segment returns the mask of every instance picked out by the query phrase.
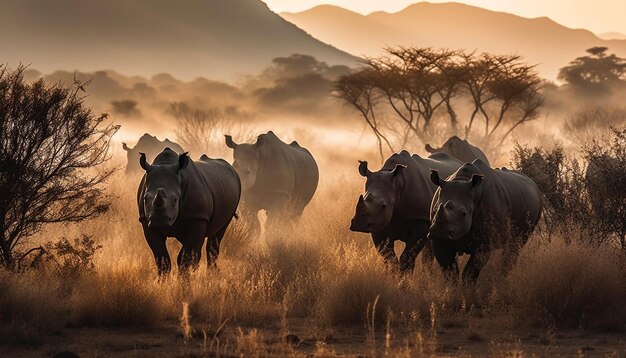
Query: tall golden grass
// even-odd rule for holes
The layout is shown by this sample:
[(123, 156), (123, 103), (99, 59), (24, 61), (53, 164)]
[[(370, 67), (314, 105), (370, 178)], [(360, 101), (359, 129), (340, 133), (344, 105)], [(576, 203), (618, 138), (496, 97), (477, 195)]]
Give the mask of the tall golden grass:
[[(300, 222), (259, 238), (252, 237), (243, 222), (235, 221), (224, 239), (217, 270), (207, 269), (204, 259), (200, 268), (186, 279), (175, 273), (163, 280), (158, 280), (152, 255), (143, 237), (137, 217), (134, 183), (121, 172), (110, 182), (109, 192), (114, 200), (110, 213), (81, 226), (54, 226), (32, 241), (91, 234), (103, 248), (94, 257), (95, 270), (69, 276), (54, 270), (27, 270), (22, 273), (0, 272), (0, 321), (15, 332), (39, 332), (72, 327), (178, 327), (186, 337), (204, 337), (206, 350), (227, 349), (217, 344), (217, 338), (226, 328), (239, 332), (229, 347), (231, 353), (245, 354), (268, 349), (261, 332), (254, 329), (266, 325), (281, 326), (281, 334), (288, 334), (290, 322), (302, 322), (319, 340), (316, 350), (320, 355), (333, 354), (333, 349), (323, 338), (339, 326), (371, 333), (373, 354), (382, 353), (394, 346), (388, 341), (407, 342), (393, 354), (409, 356), (428, 355), (436, 344), (436, 330), (443, 325), (459, 325), (471, 329), (471, 316), (477, 312), (492, 315), (518, 327), (539, 324), (557, 327), (595, 329), (621, 329), (626, 321), (625, 265), (618, 249), (613, 247), (591, 248), (575, 242), (567, 245), (559, 235), (548, 241), (541, 235), (534, 235), (510, 275), (503, 274), (496, 257), (492, 259), (475, 287), (456, 286), (445, 280), (436, 264), (430, 267), (418, 263), (414, 274), (401, 278), (386, 269), (367, 235), (352, 233), (348, 230), (356, 199), (364, 184), (355, 170), (344, 170), (325, 164), (321, 167), (325, 173), (318, 192)], [(175, 256), (181, 245), (170, 239), (170, 254)], [(291, 352), (287, 342), (280, 352)], [(480, 335), (470, 332), (472, 339), (480, 339)]]

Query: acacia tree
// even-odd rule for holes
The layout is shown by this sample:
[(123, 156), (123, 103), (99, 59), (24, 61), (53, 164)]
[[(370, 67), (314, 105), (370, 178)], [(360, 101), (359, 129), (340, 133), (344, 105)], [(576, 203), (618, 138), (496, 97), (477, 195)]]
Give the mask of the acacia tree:
[(84, 104), (80, 91), (84, 91), (82, 84), (78, 83), (68, 87), (57, 84), (50, 85), (41, 80), (27, 85), (23, 79), (24, 66), (12, 71), (5, 66), (0, 68), (0, 265), (13, 270), (18, 260), (18, 246), (23, 239), (40, 231), (45, 224), (81, 221), (104, 213), (109, 208), (101, 186), (114, 170), (99, 168), (109, 157), (110, 140), (119, 127), (105, 123), (107, 115), (96, 116)]
[(491, 61), (495, 70), (492, 79), (487, 82), (487, 88), (496, 110), (496, 114), (493, 125), (489, 128), (488, 116), (486, 120), (485, 130), (488, 136), (493, 136), (496, 131), (506, 119), (508, 114), (513, 113), (514, 115), (510, 116), (511, 124), (509, 129), (501, 136), (500, 145), (506, 138), (507, 136), (521, 124), (525, 122), (536, 118), (539, 114), (539, 109), (544, 102), (544, 98), (540, 93), (541, 80), (534, 71), (534, 66), (523, 64), (518, 56), (494, 56)]
[[(486, 54), (478, 55), (460, 50), (440, 50), (429, 48), (415, 48), (398, 47), (385, 49), (385, 55), (366, 59), (361, 70), (340, 77), (336, 87), (338, 95), (359, 112), (377, 138), (381, 152), (383, 141), (394, 151), (390, 137), (400, 138), (400, 147), (404, 146), (412, 136), (423, 142), (443, 127), (454, 133), (458, 133), (461, 121), (456, 108), (466, 101), (472, 104), (473, 110), (465, 124), (465, 137), (470, 135), (479, 117), (484, 121), (484, 139), (499, 136), (500, 144), (520, 125), (537, 117), (542, 104), (541, 81), (532, 66), (523, 63), (519, 56), (497, 56)], [(396, 123), (384, 127), (380, 123)]]
[(380, 156), (383, 157), (383, 142), (389, 150), (393, 151), (393, 148), (389, 140), (383, 132), (375, 111), (382, 97), (376, 92), (377, 72), (371, 69), (364, 69), (349, 76), (342, 76), (337, 80), (336, 87), (336, 92), (337, 96), (356, 109), (361, 115), (363, 119), (375, 136), (377, 141)]
[(616, 89), (622, 89), (626, 87), (626, 59), (619, 57), (614, 54), (607, 54), (608, 47), (592, 47), (586, 51), (588, 55), (577, 58), (568, 65), (560, 70), (558, 78), (563, 81), (576, 92), (582, 95), (589, 96), (603, 96), (609, 94)]

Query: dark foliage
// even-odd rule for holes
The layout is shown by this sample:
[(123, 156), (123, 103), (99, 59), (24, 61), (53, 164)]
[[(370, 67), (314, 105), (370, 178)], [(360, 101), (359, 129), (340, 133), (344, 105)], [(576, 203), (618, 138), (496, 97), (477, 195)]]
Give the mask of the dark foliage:
[(623, 173), (626, 173), (626, 129), (613, 129), (611, 137), (600, 141), (596, 141), (584, 148), (584, 156), (587, 162), (586, 184), (596, 221), (601, 223), (603, 227), (618, 237), (622, 250), (626, 252), (626, 190), (626, 177)]
[(94, 270), (93, 257), (103, 246), (97, 245), (93, 239), (87, 235), (83, 235), (82, 238), (75, 238), (73, 242), (65, 237), (56, 242), (51, 242), (41, 247), (32, 250), (37, 254), (34, 254), (27, 266), (25, 261), (20, 263), (22, 269), (29, 267), (33, 269), (52, 269), (55, 273), (65, 276), (69, 275), (76, 276)]
[(588, 55), (579, 57), (573, 61), (567, 66), (561, 69), (559, 73), (559, 79), (563, 81), (577, 93), (585, 96), (600, 97), (610, 94), (616, 90), (622, 90), (626, 89), (626, 59), (620, 57), (613, 54), (607, 54), (608, 47), (594, 47), (587, 50)]
[(617, 239), (622, 249), (626, 251), (626, 191), (626, 177), (622, 174), (626, 173), (626, 130), (613, 130), (613, 136), (603, 142), (595, 141), (581, 150), (587, 166), (584, 170), (576, 159), (566, 157), (560, 147), (550, 150), (517, 146), (514, 154), (513, 165), (535, 181), (544, 195), (545, 207), (543, 215), (548, 234), (558, 231), (566, 233), (567, 237), (598, 245)]
[(23, 79), (23, 66), (12, 72), (4, 66), (0, 71), (0, 265), (12, 269), (19, 258), (18, 247), (21, 240), (40, 231), (46, 223), (78, 222), (104, 213), (109, 208), (103, 194), (102, 183), (113, 173), (112, 169), (105, 170), (99, 167), (109, 158), (109, 143), (119, 127), (106, 124), (107, 115), (96, 116), (84, 104), (80, 94), (84, 89), (83, 84), (77, 82), (69, 87), (45, 83), (43, 79), (28, 85)]
[[(539, 147), (531, 148), (523, 147), (517, 144), (513, 156), (513, 166), (527, 175), (537, 184), (544, 196), (544, 205), (543, 220), (549, 236), (556, 231), (561, 231), (571, 227), (579, 228), (583, 225), (590, 224), (591, 211), (588, 203), (584, 178), (584, 171), (577, 162), (566, 157), (561, 147), (548, 150)], [(591, 229), (592, 225), (587, 228)]]

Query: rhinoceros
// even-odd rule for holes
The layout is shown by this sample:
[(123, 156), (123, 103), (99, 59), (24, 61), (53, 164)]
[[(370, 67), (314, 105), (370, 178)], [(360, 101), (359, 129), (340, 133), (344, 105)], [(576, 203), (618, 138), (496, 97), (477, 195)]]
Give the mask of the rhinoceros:
[(234, 151), (234, 160), (233, 165), (241, 179), (243, 192), (242, 197), (242, 215), (252, 226), (254, 231), (258, 233), (260, 226), (257, 216), (258, 211), (264, 209), (267, 214), (268, 227), (283, 219), (292, 220), (299, 218), (307, 205), (311, 200), (317, 188), (319, 179), (319, 171), (316, 161), (308, 150), (302, 147), (295, 141), (289, 144), (284, 143), (270, 130), (267, 134), (260, 134), (254, 144), (243, 143), (239, 144), (235, 143), (230, 135), (225, 135), (226, 145)]
[(429, 236), (436, 259), (446, 273), (454, 279), (458, 278), (457, 254), (469, 254), (470, 258), (463, 271), (463, 280), (471, 283), (475, 282), (493, 250), (500, 248), (504, 249), (504, 257), (505, 271), (511, 267), (516, 260), (520, 250), (528, 240), (541, 216), (543, 205), (541, 193), (537, 186), (530, 178), (518, 171), (505, 169), (493, 169), (479, 159), (462, 166), (452, 175), (444, 181), (436, 170), (431, 173), (431, 181), (439, 187), (433, 198), (430, 212), (432, 224), (429, 230)]
[(151, 165), (147, 162), (145, 154), (140, 153), (139, 166), (146, 171), (140, 182), (137, 196), (139, 219), (143, 228), (144, 235), (154, 255), (159, 274), (169, 273), (171, 269), (171, 262), (166, 246), (166, 238), (175, 237), (182, 245), (177, 261), (180, 272), (185, 272), (191, 267), (197, 267), (201, 256), (202, 245), (207, 237), (207, 262), (210, 268), (215, 265), (219, 250), (220, 243), (229, 224), (235, 215), (241, 192), (241, 184), (237, 174), (230, 164), (221, 159), (212, 159), (204, 156), (198, 161), (191, 160), (186, 153), (178, 154), (170, 148), (165, 148), (155, 159)]
[[(427, 158), (401, 151), (389, 157), (379, 171), (371, 172), (366, 161), (360, 161), (359, 173), (367, 179), (365, 185), (365, 194), (359, 196), (355, 215), (351, 221), (350, 230), (358, 232), (370, 233), (375, 246), (386, 263), (404, 273), (413, 272), (416, 257), (427, 243), (427, 236), (430, 220), (429, 213), (431, 201), (436, 187), (430, 180), (431, 168), (451, 175), (462, 163), (446, 153), (436, 153)], [(398, 260), (393, 248), (396, 240), (406, 243), (405, 249)], [(432, 261), (432, 256), (424, 255), (426, 262)]]
[(465, 163), (471, 163), (474, 159), (479, 159), (488, 165), (490, 165), (486, 156), (482, 150), (471, 144), (466, 140), (461, 140), (458, 136), (454, 135), (447, 140), (440, 148), (433, 148), (430, 144), (426, 144), (425, 148), (428, 153), (435, 153), (444, 152), (456, 158)]
[(166, 138), (163, 142), (155, 137), (145, 132), (140, 138), (135, 146), (131, 149), (126, 143), (122, 143), (122, 147), (127, 153), (127, 160), (126, 173), (128, 174), (141, 173), (142, 169), (139, 164), (140, 153), (145, 153), (147, 161), (152, 161), (158, 154), (166, 148), (169, 148), (179, 154), (185, 153), (181, 146), (173, 142)]

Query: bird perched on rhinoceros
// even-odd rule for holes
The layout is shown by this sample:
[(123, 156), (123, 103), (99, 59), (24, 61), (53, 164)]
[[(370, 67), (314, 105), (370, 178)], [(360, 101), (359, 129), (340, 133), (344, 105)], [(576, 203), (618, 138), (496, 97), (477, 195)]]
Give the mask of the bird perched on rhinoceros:
[(439, 187), (434, 195), (430, 212), (432, 224), (429, 230), (429, 237), (433, 246), (435, 258), (447, 274), (451, 275), (455, 280), (458, 276), (457, 254), (469, 254), (470, 258), (463, 271), (463, 277), (465, 281), (475, 282), (493, 250), (500, 248), (504, 249), (504, 264), (507, 271), (515, 262), (520, 250), (532, 233), (541, 215), (543, 206), (541, 193), (537, 186), (530, 178), (518, 171), (503, 169), (493, 169), (479, 159), (462, 166), (444, 181), (436, 170), (431, 173), (431, 181)]
[(139, 212), (139, 220), (142, 225), (145, 237), (154, 255), (159, 274), (168, 273), (171, 269), (171, 262), (166, 246), (166, 238), (175, 237), (182, 245), (177, 261), (180, 273), (192, 267), (197, 267), (205, 239), (208, 238), (206, 247), (208, 267), (214, 266), (218, 255), (221, 240), (236, 211), (240, 199), (241, 185), (238, 175), (229, 163), (221, 159), (212, 159), (203, 155), (199, 161), (192, 161), (186, 153), (180, 155), (166, 147), (155, 159), (151, 165), (147, 162), (145, 154), (141, 153), (139, 162), (145, 173), (140, 183), (137, 196)]
[(484, 152), (479, 148), (471, 144), (466, 140), (461, 140), (458, 136), (454, 135), (447, 140), (440, 148), (433, 148), (430, 144), (426, 144), (425, 148), (428, 153), (436, 153), (443, 152), (452, 156), (465, 163), (471, 163), (474, 159), (479, 159), (489, 166), (490, 164)]
[(308, 150), (302, 147), (295, 141), (289, 144), (284, 143), (270, 130), (268, 133), (259, 135), (255, 143), (251, 144), (246, 143), (240, 144), (235, 143), (230, 135), (225, 135), (226, 145), (234, 151), (234, 160), (233, 165), (241, 179), (243, 191), (242, 196), (242, 216), (251, 223), (255, 232), (259, 232), (260, 226), (257, 216), (259, 210), (266, 210), (268, 227), (283, 219), (292, 220), (299, 218), (307, 205), (311, 200), (317, 188), (319, 179), (319, 171), (316, 161)]
[(141, 136), (136, 145), (131, 149), (126, 143), (122, 143), (123, 148), (127, 153), (127, 159), (126, 174), (141, 173), (142, 169), (139, 164), (140, 153), (145, 153), (147, 161), (153, 161), (156, 156), (166, 148), (169, 148), (179, 154), (185, 153), (181, 146), (173, 142), (166, 138), (165, 140), (161, 141), (155, 136), (146, 133)]
[[(462, 163), (446, 153), (437, 153), (425, 158), (415, 155), (411, 156), (406, 150), (389, 157), (378, 172), (370, 172), (366, 161), (360, 161), (359, 173), (366, 178), (365, 193), (359, 197), (354, 218), (351, 223), (350, 230), (359, 232), (370, 233), (375, 246), (387, 263), (400, 268), (401, 272), (410, 272), (414, 269), (416, 257), (427, 243), (427, 235), (430, 224), (430, 206), (433, 195), (437, 187), (430, 180), (431, 168), (451, 175)], [(400, 240), (406, 244), (404, 251), (398, 260), (393, 248), (395, 240)], [(428, 263), (433, 260), (430, 252), (425, 259)]]

